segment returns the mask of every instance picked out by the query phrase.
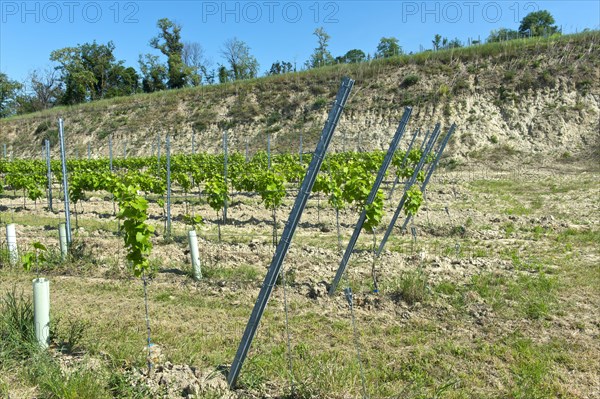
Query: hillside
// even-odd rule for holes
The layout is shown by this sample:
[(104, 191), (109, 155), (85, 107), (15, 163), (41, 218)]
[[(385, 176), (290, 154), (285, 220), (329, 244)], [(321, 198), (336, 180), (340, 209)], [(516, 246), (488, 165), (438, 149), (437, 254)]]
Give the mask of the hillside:
[(322, 127), (342, 76), (348, 75), (357, 81), (332, 145), (333, 150), (386, 148), (406, 104), (414, 106), (411, 129), (432, 127), (439, 120), (445, 129), (454, 121), (460, 126), (447, 153), (460, 160), (479, 159), (483, 156), (502, 157), (523, 152), (553, 157), (598, 153), (599, 144), (600, 86), (600, 32), (591, 32), (555, 38), (519, 40), (437, 52), (429, 52), (358, 64), (337, 66), (228, 84), (138, 95), (95, 102), (72, 107), (60, 107), (43, 112), (0, 120), (0, 145), (6, 143), (15, 156), (38, 156), (42, 140), (48, 136), (53, 144), (57, 142), (56, 118), (64, 117), (69, 154), (85, 155), (89, 142), (93, 156), (106, 156), (108, 152), (108, 136), (112, 134), (116, 154), (121, 155), (125, 145), (129, 155), (150, 155), (157, 133), (171, 132), (175, 152), (190, 152), (192, 129), (196, 130), (196, 145), (200, 151), (216, 151), (220, 148), (222, 129), (228, 129), (231, 150), (244, 151), (247, 140), (251, 151), (266, 148), (266, 134), (270, 132), (274, 151), (297, 151), (302, 131), (305, 150), (311, 150)]

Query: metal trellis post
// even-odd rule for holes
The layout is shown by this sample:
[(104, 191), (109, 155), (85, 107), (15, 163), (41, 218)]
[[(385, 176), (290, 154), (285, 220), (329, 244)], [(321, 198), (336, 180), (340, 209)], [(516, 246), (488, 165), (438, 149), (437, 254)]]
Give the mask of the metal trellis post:
[[(223, 173), (225, 186), (227, 187), (227, 182), (228, 160), (228, 134), (226, 130), (223, 133), (223, 144), (224, 166)], [(227, 198), (225, 198), (223, 212), (223, 223), (226, 224), (227, 222), (227, 211), (228, 205)]]
[(268, 168), (270, 171), (271, 167), (271, 135), (269, 134), (267, 134), (267, 148), (268, 164)]
[(303, 137), (302, 132), (300, 132), (299, 149), (299, 159), (301, 165), (303, 161)]
[(191, 151), (192, 155), (195, 155), (195, 129), (192, 129), (192, 134), (191, 147)]
[(48, 207), (50, 211), (53, 211), (52, 200), (52, 171), (51, 167), (50, 148), (50, 142), (47, 138), (45, 141), (45, 153), (46, 157), (47, 175), (47, 193)]
[(112, 139), (112, 135), (110, 135), (109, 138), (109, 168), (112, 173), (113, 170), (113, 158)]
[(63, 119), (60, 117), (58, 121), (59, 125), (59, 135), (61, 158), (63, 180), (64, 200), (64, 204), (65, 220), (66, 228), (67, 244), (70, 245), (71, 243), (71, 225), (70, 220), (69, 197), (68, 182), (67, 175), (66, 156), (64, 140), (64, 126)]
[(167, 207), (166, 211), (167, 215), (166, 228), (166, 238), (170, 238), (171, 234), (171, 170), (170, 166), (171, 156), (170, 136), (171, 135), (167, 134), (166, 139), (166, 176), (167, 192), (166, 207)]
[(161, 145), (160, 134), (157, 134), (157, 173), (160, 177), (160, 171), (161, 153)]
[(406, 193), (415, 182), (417, 177), (423, 166), (426, 158), (427, 158), (439, 134), (440, 128), (440, 124), (438, 123), (433, 131), (417, 166), (416, 166), (412, 176), (406, 183), (404, 187), (404, 193), (388, 227), (381, 241), (378, 249), (375, 255), (380, 256), (382, 251), (401, 212), (407, 197)]
[(428, 129), (419, 148), (419, 151), (423, 151), (423, 149), (424, 145), (428, 142), (428, 138), (429, 138), (431, 133)]
[[(403, 167), (408, 157), (416, 138), (419, 134), (420, 130), (418, 128), (414, 133), (410, 143), (403, 157), (403, 161), (399, 164)], [(391, 199), (395, 190), (395, 188), (399, 181), (400, 177), (398, 174), (397, 174), (392, 186), (388, 195), (388, 199)]]
[[(427, 187), (429, 181), (434, 171), (437, 166), (443, 152), (450, 138), (455, 131), (456, 125), (453, 123), (446, 135), (443, 139), (437, 152), (436, 157), (434, 161), (430, 166), (426, 174), (426, 176), (421, 186), (421, 191), (425, 200), (425, 191)], [(405, 230), (413, 215), (408, 215), (402, 226), (402, 230)], [(448, 209), (446, 206), (446, 211), (448, 214)]]
[(308, 168), (299, 192), (289, 216), (288, 221), (285, 226), (282, 235), (253, 309), (237, 351), (227, 378), (230, 388), (234, 387), (244, 362), (273, 289), (275, 285), (293, 236), (313, 187), (334, 131), (354, 83), (350, 78), (344, 78), (337, 95), (336, 100), (330, 112), (316, 149)]
[(348, 262), (358, 239), (364, 223), (366, 219), (366, 207), (372, 204), (376, 196), (388, 168), (391, 163), (394, 154), (403, 135), (411, 115), (412, 107), (406, 107), (403, 116), (395, 133), (383, 162), (380, 168), (374, 184), (365, 203), (365, 209), (362, 210), (349, 243), (346, 249), (335, 276), (330, 287), (329, 294), (332, 297), (347, 267)]

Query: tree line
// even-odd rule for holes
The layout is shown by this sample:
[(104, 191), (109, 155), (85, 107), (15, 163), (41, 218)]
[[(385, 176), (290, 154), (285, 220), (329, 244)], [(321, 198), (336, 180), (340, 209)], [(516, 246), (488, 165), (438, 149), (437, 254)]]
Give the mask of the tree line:
[[(95, 41), (52, 51), (49, 59), (57, 66), (51, 69), (33, 71), (23, 83), (11, 79), (5, 74), (0, 72), (0, 117), (39, 111), (58, 105), (70, 105), (143, 92), (148, 93), (157, 91), (256, 78), (259, 73), (259, 64), (247, 43), (235, 37), (225, 41), (220, 51), (223, 62), (214, 67), (207, 58), (200, 43), (183, 41), (181, 35), (182, 26), (164, 17), (157, 22), (158, 34), (149, 40), (149, 46), (163, 55), (148, 53), (139, 55), (138, 70), (125, 64), (124, 60), (117, 60), (114, 54), (115, 46), (112, 41), (102, 44)], [(359, 49), (352, 49), (343, 55), (334, 57), (328, 48), (331, 37), (322, 26), (312, 32), (318, 41), (310, 58), (299, 68), (305, 70), (343, 63), (358, 63), (380, 58), (386, 58), (402, 55), (403, 50), (396, 37), (381, 37), (373, 56)], [(553, 17), (548, 11), (543, 10), (527, 14), (521, 22), (518, 31), (502, 28), (491, 32), (486, 42), (511, 40), (526, 36), (541, 36), (559, 33)], [(463, 43), (457, 38), (451, 40), (436, 33), (432, 42), (432, 49), (425, 51), (435, 51), (462, 47)], [(276, 75), (297, 71), (297, 64), (279, 59), (273, 63), (264, 75)], [(470, 44), (479, 44), (477, 40)]]

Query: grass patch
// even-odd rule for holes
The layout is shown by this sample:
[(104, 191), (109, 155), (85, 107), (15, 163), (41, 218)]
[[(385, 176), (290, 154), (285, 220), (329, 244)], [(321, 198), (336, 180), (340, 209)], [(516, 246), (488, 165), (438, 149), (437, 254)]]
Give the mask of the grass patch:
[(525, 317), (531, 320), (539, 320), (547, 317), (558, 309), (557, 289), (558, 283), (557, 277), (548, 276), (545, 272), (534, 274), (521, 274), (514, 279), (497, 274), (486, 273), (473, 276), (470, 286), (475, 291), (497, 312), (501, 312), (507, 317)]
[(235, 267), (203, 266), (202, 271), (203, 277), (212, 280), (223, 280), (229, 282), (251, 283), (259, 281), (259, 274), (257, 269), (253, 266), (244, 264), (241, 264)]
[(404, 273), (397, 279), (390, 282), (386, 290), (387, 290), (394, 301), (403, 301), (410, 305), (413, 305), (418, 302), (424, 302), (427, 298), (429, 294), (429, 288), (427, 278), (423, 272), (419, 271), (411, 271)]

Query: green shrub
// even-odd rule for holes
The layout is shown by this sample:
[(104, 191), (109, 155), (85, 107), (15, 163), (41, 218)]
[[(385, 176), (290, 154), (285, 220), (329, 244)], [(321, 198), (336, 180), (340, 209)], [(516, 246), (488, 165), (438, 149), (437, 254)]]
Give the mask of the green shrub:
[(320, 97), (316, 99), (312, 105), (312, 110), (318, 110), (325, 107), (327, 105), (328, 101), (326, 98)]
[(419, 79), (419, 76), (417, 75), (412, 74), (407, 76), (402, 80), (401, 87), (407, 88), (414, 85), (418, 83)]
[(48, 121), (44, 121), (37, 126), (35, 132), (34, 130), (34, 134), (38, 135), (46, 131), (51, 127), (51, 123)]

